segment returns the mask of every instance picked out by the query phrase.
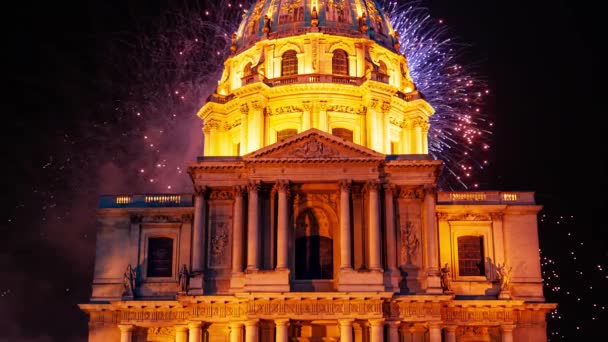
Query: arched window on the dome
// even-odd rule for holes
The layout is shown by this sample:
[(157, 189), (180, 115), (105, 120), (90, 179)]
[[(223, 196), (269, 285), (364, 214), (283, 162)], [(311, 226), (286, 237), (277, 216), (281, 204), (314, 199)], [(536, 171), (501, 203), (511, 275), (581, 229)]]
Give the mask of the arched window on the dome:
[(334, 51), (332, 59), (332, 73), (336, 75), (347, 75), (349, 74), (348, 69), (348, 58), (347, 54), (344, 50), (338, 49)]
[(353, 142), (353, 131), (343, 128), (333, 128), (332, 131), (332, 135), (339, 137), (347, 141), (352, 142)]
[(281, 76), (290, 76), (298, 74), (298, 62), (295, 50), (290, 50), (285, 52), (282, 56), (281, 71)]
[(250, 76), (252, 72), (252, 65), (251, 63), (247, 63), (244, 68), (243, 71), (243, 76)]
[(378, 71), (379, 73), (384, 75), (388, 75), (388, 70), (387, 66), (383, 61), (379, 61)]

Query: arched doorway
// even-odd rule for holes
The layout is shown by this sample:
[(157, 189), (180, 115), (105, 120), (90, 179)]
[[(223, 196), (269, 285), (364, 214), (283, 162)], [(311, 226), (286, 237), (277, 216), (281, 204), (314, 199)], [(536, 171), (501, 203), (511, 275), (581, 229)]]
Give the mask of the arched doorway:
[(299, 215), (296, 222), (295, 251), (295, 278), (299, 280), (326, 279), (333, 279), (333, 240), (330, 231), (329, 222), (323, 210), (316, 208), (305, 208)]

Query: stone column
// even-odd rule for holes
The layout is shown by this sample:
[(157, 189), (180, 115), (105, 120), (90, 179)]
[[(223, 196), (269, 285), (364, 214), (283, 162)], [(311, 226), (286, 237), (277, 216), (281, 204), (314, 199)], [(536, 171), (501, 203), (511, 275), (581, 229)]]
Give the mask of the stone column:
[(259, 209), (258, 192), (260, 188), (260, 182), (251, 181), (248, 186), (249, 193), (248, 212), (248, 231), (247, 262), (247, 271), (257, 271), (259, 266), (259, 254), (258, 250), (259, 244), (259, 222), (258, 213)]
[(439, 275), (438, 260), (438, 243), (436, 219), (435, 204), (435, 185), (425, 186), (424, 205), (424, 219), (426, 232), (427, 258), (427, 285), (426, 294), (442, 294), (443, 292)]
[(259, 320), (255, 319), (257, 320), (250, 320), (245, 322), (245, 341), (248, 342), (258, 342), (259, 338), (258, 334), (258, 324)]
[(242, 338), (243, 322), (230, 322), (229, 326), (230, 328), (230, 342), (242, 342)]
[(430, 127), (428, 123), (424, 121), (421, 125), (421, 129), (422, 149), (421, 153), (426, 154), (428, 154), (428, 132)]
[(389, 321), (388, 323), (387, 321), (388, 329), (388, 341), (391, 342), (395, 341), (398, 342), (400, 341), (399, 333), (399, 329), (401, 322), (397, 321)]
[(277, 261), (276, 270), (286, 270), (288, 267), (288, 233), (289, 235), (288, 220), (289, 216), (288, 209), (288, 200), (289, 182), (284, 180), (277, 181), (278, 197), (278, 211), (277, 234)]
[(390, 122), (389, 115), (391, 106), (388, 102), (383, 102), (381, 106), (381, 110), (383, 119), (382, 125), (383, 124), (382, 130), (383, 140), (383, 150), (385, 154), (391, 154), (391, 150), (390, 129)]
[(133, 333), (134, 329), (134, 326), (130, 324), (119, 324), (118, 326), (120, 330), (120, 342), (132, 342)]
[(413, 129), (414, 133), (415, 147), (415, 153), (417, 154), (421, 154), (423, 153), (422, 134), (422, 125), (423, 121), (420, 119), (415, 119)]
[(205, 198), (207, 190), (207, 186), (195, 186), (195, 195), (192, 243), (192, 267), (191, 269), (195, 276), (190, 281), (190, 288), (189, 293), (195, 295), (202, 295), (204, 290), (204, 265), (205, 243), (206, 211), (206, 202)]
[(351, 225), (350, 208), (350, 202), (351, 180), (343, 180), (339, 182), (340, 190), (340, 269), (345, 270), (352, 270), (352, 266), (351, 262), (352, 256), (352, 252), (351, 248), (352, 244), (352, 239), (350, 225)]
[(501, 334), (502, 338), (501, 337), (501, 342), (513, 342), (513, 331), (515, 327), (515, 325), (502, 325), (500, 326), (501, 330)]
[(321, 100), (319, 106), (319, 110), (318, 129), (325, 132), (331, 133), (332, 132), (328, 132), (327, 111), (327, 101), (325, 100)]
[(243, 273), (243, 215), (244, 217), (243, 208), (243, 198), (244, 186), (235, 186), (234, 188), (235, 198), (233, 212), (233, 237), (232, 260), (232, 273)]
[(176, 342), (188, 342), (188, 327), (184, 325), (177, 325), (176, 327), (175, 325), (176, 337)]
[(189, 342), (201, 342), (202, 340), (202, 323), (200, 322), (192, 322), (188, 324), (189, 334)]
[(353, 319), (341, 319), (339, 320), (340, 330), (340, 342), (353, 342), (353, 336), (352, 327)]
[(248, 153), (248, 115), (249, 109), (248, 105), (244, 103), (240, 106), (241, 115), (241, 119), (240, 142), (240, 151), (239, 151), (241, 156)]
[(429, 322), (429, 342), (442, 342), (441, 323), (439, 322)]
[(276, 327), (276, 331), (275, 342), (288, 342), (289, 338), (288, 326), (289, 320), (290, 319), (276, 319), (275, 322)]
[(445, 338), (446, 336), (445, 342), (456, 342), (456, 332), (457, 326), (455, 325), (447, 325), (449, 326), (445, 326)]
[(391, 274), (398, 274), (397, 265), (396, 245), (397, 241), (395, 227), (395, 220), (393, 196), (397, 190), (396, 189), (394, 184), (384, 184), (385, 204), (386, 230), (386, 245), (387, 267)]
[(311, 117), (312, 105), (310, 101), (303, 101), (302, 104), (303, 108), (302, 121), (302, 132), (306, 131), (306, 130), (310, 129), (311, 125)]
[(379, 193), (378, 195), (379, 183), (375, 180), (369, 180), (366, 185), (369, 197), (369, 211), (368, 209), (369, 218), (369, 270), (382, 271), (382, 264), (381, 253), (382, 249), (381, 244), (380, 219)]
[(252, 111), (250, 115), (249, 125), (248, 148), (250, 152), (257, 150), (263, 147), (264, 135), (264, 108), (260, 102), (256, 101), (252, 101), (250, 104), (252, 108)]
[(370, 320), (369, 321), (371, 326), (370, 337), (370, 342), (384, 342), (384, 319), (372, 319)]

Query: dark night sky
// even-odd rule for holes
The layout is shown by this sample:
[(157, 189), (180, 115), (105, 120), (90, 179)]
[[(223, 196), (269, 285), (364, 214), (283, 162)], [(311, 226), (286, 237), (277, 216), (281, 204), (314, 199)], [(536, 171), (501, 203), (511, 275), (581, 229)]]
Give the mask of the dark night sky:
[[(0, 228), (0, 341), (82, 341), (86, 339), (87, 319), (74, 304), (86, 302), (90, 292), (94, 244), (94, 213), (98, 193), (109, 189), (130, 192), (129, 183), (108, 187), (98, 183), (98, 170), (109, 155), (104, 149), (107, 139), (113, 139), (112, 125), (121, 124), (112, 112), (103, 112), (96, 104), (108, 95), (107, 85), (101, 84), (106, 42), (115, 32), (132, 30), (134, 18), (153, 18), (167, 6), (165, 1), (96, 1), (70, 2), (21, 3), (18, 9), (5, 13), (16, 21), (4, 29), (9, 45), (3, 51), (8, 60), (4, 73), (9, 92), (3, 107), (9, 125), (5, 131), (5, 189), (12, 189), (3, 198)], [(494, 161), (485, 175), (484, 189), (536, 191), (538, 201), (550, 215), (575, 215), (578, 239), (586, 243), (582, 258), (608, 267), (603, 219), (606, 208), (606, 153), (601, 149), (603, 108), (595, 109), (598, 47), (605, 39), (598, 39), (598, 10), (582, 1), (539, 1), (515, 2), (476, 0), (461, 1), (433, 0), (428, 3), (434, 16), (443, 19), (456, 35), (473, 45), (470, 54), (481, 62), (493, 94), (489, 109), (497, 125), (492, 140)], [(569, 248), (560, 236), (566, 231), (550, 226), (541, 230), (541, 248), (558, 253), (561, 248)], [(596, 278), (594, 284), (607, 289), (606, 278)], [(568, 274), (576, 267), (563, 264), (562, 274)], [(585, 334), (597, 325), (586, 325)], [(99, 126), (91, 123), (104, 121), (109, 124)], [(574, 330), (564, 328), (574, 337)], [(573, 304), (568, 310), (579, 310)]]

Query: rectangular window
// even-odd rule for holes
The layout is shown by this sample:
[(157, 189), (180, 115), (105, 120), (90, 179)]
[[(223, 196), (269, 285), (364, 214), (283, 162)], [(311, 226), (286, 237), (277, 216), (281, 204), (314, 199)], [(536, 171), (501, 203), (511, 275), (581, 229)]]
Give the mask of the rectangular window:
[(149, 238), (148, 243), (147, 277), (172, 277), (173, 239), (169, 238)]
[(483, 236), (461, 236), (457, 238), (458, 258), (459, 276), (481, 276), (485, 275), (484, 256), (484, 245)]

